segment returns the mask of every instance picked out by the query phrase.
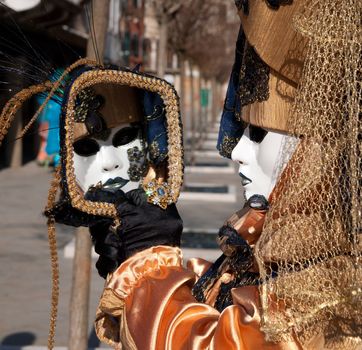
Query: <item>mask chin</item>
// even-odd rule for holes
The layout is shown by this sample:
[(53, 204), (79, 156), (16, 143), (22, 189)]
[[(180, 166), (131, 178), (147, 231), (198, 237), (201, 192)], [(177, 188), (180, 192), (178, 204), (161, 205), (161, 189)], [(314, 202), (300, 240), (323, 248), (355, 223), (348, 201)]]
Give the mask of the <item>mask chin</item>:
[(270, 194), (273, 189), (273, 181), (272, 177), (269, 176), (264, 173), (260, 167), (255, 167), (252, 172), (253, 172), (253, 176), (251, 178), (252, 182), (251, 183), (244, 186), (243, 185), (245, 192), (245, 197), (248, 201), (253, 195), (261, 195), (265, 197), (266, 198), (268, 198)]

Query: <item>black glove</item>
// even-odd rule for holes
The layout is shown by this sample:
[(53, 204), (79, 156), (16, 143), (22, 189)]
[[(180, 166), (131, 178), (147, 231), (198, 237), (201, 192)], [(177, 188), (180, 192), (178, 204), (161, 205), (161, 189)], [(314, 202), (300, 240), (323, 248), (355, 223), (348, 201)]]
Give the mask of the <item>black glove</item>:
[(238, 253), (239, 254), (250, 256), (252, 255), (252, 250), (247, 241), (242, 238), (237, 232), (234, 228), (228, 225), (223, 225), (219, 230), (218, 237), (218, 241), (220, 248), (226, 256), (232, 256)]
[[(65, 196), (61, 193), (61, 197), (54, 207), (44, 212), (47, 217), (53, 217), (57, 223), (59, 223), (76, 227), (82, 226), (89, 227), (101, 222), (107, 222), (109, 225), (113, 219), (102, 216), (89, 214), (75, 208), (71, 205), (70, 200), (65, 198)], [(101, 188), (91, 187), (85, 194), (84, 199), (96, 202), (116, 203), (126, 197), (122, 191), (112, 192)]]
[(125, 201), (127, 200), (125, 196), (125, 194), (122, 190), (114, 191), (113, 190), (96, 187), (95, 188), (94, 186), (89, 188), (84, 197), (87, 200), (94, 202), (102, 202), (111, 203), (115, 204), (124, 200)]
[(54, 206), (54, 207), (44, 212), (45, 216), (49, 217), (53, 217), (56, 222), (59, 223), (76, 227), (83, 226), (88, 227), (100, 221), (106, 220), (110, 222), (113, 220), (104, 217), (90, 214), (81, 211), (73, 207), (68, 200), (59, 200)]
[(108, 232), (104, 232), (107, 228), (102, 225), (91, 227), (91, 231), (92, 237), (95, 243), (95, 250), (100, 256), (96, 266), (100, 275), (105, 278), (108, 273), (112, 272), (124, 261), (136, 252), (158, 245), (179, 246), (183, 227), (182, 221), (174, 204), (170, 205), (165, 209), (163, 209), (147, 202), (147, 197), (142, 189), (137, 189), (120, 196), (116, 206), (120, 216), (121, 222), (120, 226), (115, 230), (109, 229)]
[(108, 273), (113, 271), (117, 269), (121, 262), (123, 258), (121, 247), (121, 243), (119, 239), (118, 235), (110, 231), (110, 224), (106, 222), (99, 222), (89, 227), (90, 233), (95, 247), (95, 251), (100, 255), (96, 263), (96, 267), (100, 276), (106, 278)]

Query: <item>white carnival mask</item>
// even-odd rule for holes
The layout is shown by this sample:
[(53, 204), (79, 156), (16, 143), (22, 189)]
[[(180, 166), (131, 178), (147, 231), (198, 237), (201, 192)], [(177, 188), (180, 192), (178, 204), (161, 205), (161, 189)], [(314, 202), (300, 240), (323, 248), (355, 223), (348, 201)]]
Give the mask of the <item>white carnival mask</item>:
[(241, 178), (242, 185), (245, 190), (245, 196), (247, 200), (254, 194), (263, 195), (267, 200), (275, 185), (278, 175), (278, 166), (281, 155), (282, 146), (290, 136), (280, 133), (271, 131), (267, 132), (260, 128), (250, 125), (245, 130), (243, 135), (238, 143), (232, 151), (232, 160), (239, 163), (239, 174)]
[(113, 190), (122, 189), (125, 193), (139, 187), (145, 164), (144, 148), (141, 137), (141, 132), (139, 128), (127, 123), (125, 123), (111, 129), (107, 138), (102, 140), (91, 137), (85, 137), (75, 141), (73, 145), (74, 151), (74, 170), (77, 183), (85, 194), (91, 186), (101, 183), (105, 189)]

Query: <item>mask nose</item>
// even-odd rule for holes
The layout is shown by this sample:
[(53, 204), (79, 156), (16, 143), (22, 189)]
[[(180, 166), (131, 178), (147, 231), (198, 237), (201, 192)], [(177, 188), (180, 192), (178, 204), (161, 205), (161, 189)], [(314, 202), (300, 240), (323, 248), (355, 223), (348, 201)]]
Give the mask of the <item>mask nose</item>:
[(231, 159), (235, 162), (243, 164), (247, 164), (250, 163), (251, 159), (256, 156), (256, 154), (257, 144), (256, 144), (249, 139), (245, 134), (239, 141), (238, 143), (233, 150), (231, 155)]
[(117, 169), (119, 169), (123, 167), (123, 163), (121, 161), (117, 156), (116, 152), (114, 152), (114, 147), (112, 146), (102, 146), (100, 149), (101, 164), (101, 168), (103, 173), (107, 172), (111, 172)]

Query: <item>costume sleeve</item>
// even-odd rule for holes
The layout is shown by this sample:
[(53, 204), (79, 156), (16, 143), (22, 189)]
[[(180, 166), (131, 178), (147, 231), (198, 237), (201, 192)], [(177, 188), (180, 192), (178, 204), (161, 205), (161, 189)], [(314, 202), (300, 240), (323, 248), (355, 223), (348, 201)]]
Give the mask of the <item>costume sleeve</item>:
[(181, 249), (164, 246), (157, 246), (143, 251), (134, 255), (126, 261), (108, 278), (98, 307), (95, 326), (98, 337), (116, 349), (169, 350), (235, 349), (244, 350), (266, 349), (271, 350), (294, 350), (302, 348), (294, 341), (275, 344), (266, 342), (259, 327), (260, 320), (257, 303), (258, 297), (258, 289), (254, 286), (243, 287), (233, 290), (234, 305), (228, 307), (221, 314), (209, 305), (196, 302), (191, 292), (195, 277), (195, 273), (182, 267)]

